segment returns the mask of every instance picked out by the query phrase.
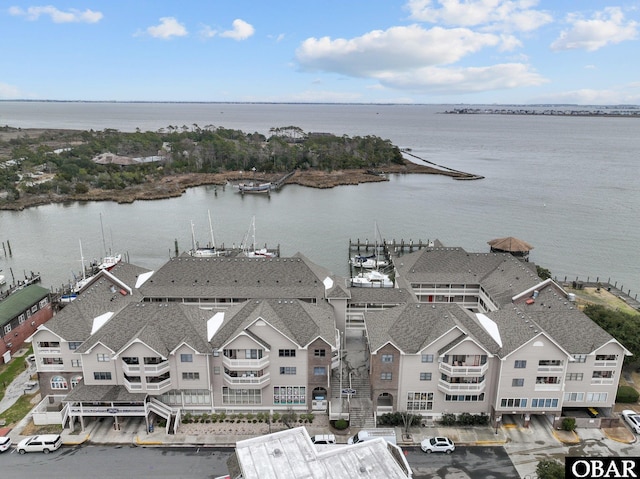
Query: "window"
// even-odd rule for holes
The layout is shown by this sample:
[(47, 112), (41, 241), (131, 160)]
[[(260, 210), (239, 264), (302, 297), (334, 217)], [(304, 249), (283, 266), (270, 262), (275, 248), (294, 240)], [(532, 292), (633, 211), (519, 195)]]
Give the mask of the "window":
[(43, 309), (48, 303), (48, 298), (43, 298), (38, 304), (40, 309)]
[(245, 350), (245, 359), (261, 359), (263, 356), (263, 352), (262, 350), (254, 349), (249, 349)]
[(420, 380), (423, 381), (431, 381), (432, 379), (432, 373), (430, 372), (421, 372), (420, 375)]
[(227, 387), (223, 387), (223, 404), (228, 405), (247, 405), (252, 404), (257, 405), (261, 404), (261, 389), (232, 389)]
[(560, 360), (548, 360), (542, 359), (544, 360), (539, 360), (538, 365), (541, 366), (562, 366), (562, 361)]
[(531, 401), (531, 408), (557, 408), (558, 404), (558, 399), (546, 398), (533, 398)]
[(592, 376), (592, 378), (606, 378), (608, 379), (613, 378), (613, 371), (593, 371)]
[(573, 357), (576, 363), (584, 363), (586, 362), (587, 354), (574, 354)]
[(82, 376), (76, 375), (71, 378), (71, 387), (72, 389), (76, 387), (82, 379)]
[(220, 367), (218, 366), (214, 366), (213, 371), (214, 375), (219, 375), (221, 371)]
[(296, 367), (280, 367), (280, 374), (283, 375), (295, 375), (296, 373)]
[(587, 393), (587, 402), (606, 402), (607, 398), (607, 393)]
[(52, 377), (50, 382), (51, 388), (52, 389), (68, 389), (68, 385), (66, 380), (64, 377), (60, 376), (56, 376)]
[(24, 323), (25, 319), (25, 317), (23, 313), (22, 315), (20, 315), (18, 319), (18, 323), (20, 324)]
[(421, 362), (426, 363), (432, 363), (434, 360), (434, 355), (432, 354), (422, 354), (421, 357)]
[(71, 366), (74, 367), (81, 367), (81, 359), (72, 359), (71, 362)]
[(515, 360), (514, 367), (515, 368), (517, 369), (526, 368), (527, 361), (525, 360)]
[(525, 398), (502, 398), (501, 401), (501, 407), (504, 408), (525, 408), (527, 404), (527, 399)]
[(314, 375), (317, 376), (326, 376), (326, 367), (314, 367)]
[(558, 377), (553, 376), (549, 377), (536, 377), (536, 384), (560, 384), (560, 378)]
[(573, 392), (575, 393), (565, 393), (564, 396), (564, 401), (569, 402), (583, 402), (584, 398), (584, 393), (579, 393)]
[(97, 356), (97, 361), (100, 362), (108, 362), (110, 359), (108, 354), (98, 353)]
[(183, 362), (193, 362), (193, 354), (189, 354), (191, 353), (187, 354), (180, 354), (180, 361)]
[(392, 363), (393, 361), (393, 354), (382, 354), (381, 359), (382, 363)]
[(10, 333), (10, 332), (12, 328), (11, 329), (11, 324), (8, 324), (4, 326), (4, 333), (5, 335), (9, 333)]
[(524, 385), (524, 378), (513, 378), (512, 381), (512, 387), (523, 387)]
[(477, 395), (448, 395), (450, 394), (445, 395), (445, 401), (452, 402), (471, 402), (484, 401), (484, 393)]
[(200, 378), (199, 372), (183, 372), (182, 375), (182, 379), (185, 380), (199, 380)]
[(324, 349), (315, 349), (314, 352), (314, 357), (325, 357), (326, 354), (326, 350)]
[(296, 355), (296, 350), (294, 349), (280, 349), (279, 352), (279, 357), (295, 357)]
[(69, 343), (68, 341), (68, 346), (69, 350), (75, 350), (83, 343), (76, 341), (70, 341)]
[(595, 361), (616, 361), (617, 359), (617, 355), (611, 354), (605, 354), (603, 355), (596, 355)]
[(303, 386), (274, 386), (274, 404), (280, 405), (299, 404), (306, 404), (306, 388)]
[(566, 380), (569, 381), (582, 381), (583, 379), (583, 373), (568, 373), (566, 376)]
[(385, 372), (381, 373), (381, 380), (392, 380), (392, 373), (390, 372)]
[(433, 400), (434, 396), (433, 392), (409, 392), (407, 396), (407, 410), (412, 411), (425, 411), (433, 409)]
[(112, 378), (111, 372), (95, 372), (93, 373), (95, 381), (96, 380), (111, 380)]
[(33, 305), (31, 308), (31, 313), (36, 313), (38, 309), (38, 306), (37, 305)]

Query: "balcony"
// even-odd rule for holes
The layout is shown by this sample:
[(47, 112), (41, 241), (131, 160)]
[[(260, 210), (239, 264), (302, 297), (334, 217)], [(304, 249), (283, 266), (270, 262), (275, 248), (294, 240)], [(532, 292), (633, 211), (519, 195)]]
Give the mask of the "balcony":
[(39, 371), (45, 372), (64, 371), (64, 364), (47, 364), (45, 365), (39, 365), (38, 368)]
[(131, 382), (126, 379), (124, 379), (124, 384), (128, 391), (136, 391), (141, 390), (143, 389), (142, 384), (141, 382)]
[(564, 366), (562, 365), (556, 365), (550, 366), (552, 365), (546, 366), (541, 366), (539, 365), (537, 369), (538, 372), (551, 372), (560, 373), (564, 371)]
[(146, 387), (147, 390), (159, 391), (171, 386), (171, 378), (168, 378), (164, 380), (163, 381), (151, 383), (147, 382)]
[(141, 371), (141, 366), (138, 364), (131, 364), (125, 363), (123, 360), (122, 365), (122, 369), (125, 374), (132, 375), (140, 375)]
[(483, 364), (478, 366), (460, 365), (453, 365), (443, 362), (439, 362), (439, 370), (444, 373), (448, 376), (460, 377), (471, 376), (484, 376), (488, 370), (488, 363)]
[(242, 369), (262, 369), (269, 365), (269, 358), (268, 356), (258, 359), (233, 359), (223, 356), (222, 359), (223, 365), (229, 368)]
[(249, 385), (263, 387), (270, 384), (270, 373), (263, 374), (262, 376), (247, 375), (243, 375), (238, 377), (234, 377), (229, 375), (225, 373), (224, 376), (225, 383), (226, 383), (232, 386), (238, 386)]
[(477, 394), (481, 393), (485, 391), (486, 383), (485, 381), (478, 383), (451, 383), (440, 379), (438, 382), (438, 389), (446, 394), (465, 394), (467, 393), (472, 394)]
[(42, 348), (38, 348), (38, 351), (39, 355), (60, 355), (61, 353), (61, 348), (59, 347), (40, 347)]
[(69, 407), (69, 412), (76, 416), (93, 416), (100, 415), (104, 416), (108, 415), (127, 416), (144, 416), (146, 411), (144, 406), (130, 406), (130, 405), (119, 407), (115, 403), (114, 407), (94, 406), (90, 405), (84, 406), (85, 405), (76, 406), (74, 405)]
[(535, 384), (535, 386), (534, 390), (537, 391), (561, 391), (562, 389), (562, 383), (543, 383), (539, 384)]
[(594, 361), (594, 367), (601, 367), (614, 368), (618, 366), (618, 361), (616, 360), (598, 360)]
[(146, 374), (158, 375), (169, 371), (170, 367), (169, 361), (164, 361), (157, 364), (145, 364), (143, 372)]
[(592, 378), (591, 381), (591, 385), (613, 385), (614, 383), (614, 379), (612, 378)]

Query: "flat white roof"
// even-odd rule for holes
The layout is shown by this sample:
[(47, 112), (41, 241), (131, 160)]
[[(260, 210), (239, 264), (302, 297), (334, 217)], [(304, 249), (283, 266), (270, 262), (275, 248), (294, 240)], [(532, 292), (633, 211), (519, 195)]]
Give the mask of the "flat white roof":
[(390, 447), (394, 447), (381, 438), (352, 445), (345, 445), (319, 451), (312, 443), (305, 427), (299, 427), (237, 442), (236, 447), (237, 458), (244, 479), (352, 479), (360, 477), (371, 479), (406, 479), (410, 477), (393, 456)]

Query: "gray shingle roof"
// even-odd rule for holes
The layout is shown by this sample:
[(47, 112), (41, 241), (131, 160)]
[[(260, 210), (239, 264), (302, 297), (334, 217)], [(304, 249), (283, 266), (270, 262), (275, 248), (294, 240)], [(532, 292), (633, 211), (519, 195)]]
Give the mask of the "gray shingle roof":
[(132, 302), (139, 302), (142, 297), (135, 287), (135, 281), (139, 275), (149, 271), (145, 269), (128, 263), (120, 263), (109, 272), (131, 288), (132, 294), (123, 295), (118, 291), (121, 287), (117, 286), (116, 291), (112, 291), (113, 282), (103, 275), (98, 275), (95, 280), (83, 288), (77, 299), (67, 305), (46, 323), (46, 327), (66, 340), (71, 341), (85, 341), (90, 335), (94, 318), (109, 312), (116, 313)]
[(329, 344), (335, 347), (335, 316), (332, 308), (324, 303), (312, 304), (297, 300), (251, 300), (228, 309), (225, 313), (225, 318), (221, 327), (210, 341), (213, 348), (219, 349), (227, 342), (235, 337), (259, 318), (261, 318), (303, 348), (314, 339), (319, 336)]
[(104, 385), (87, 385), (80, 383), (69, 392), (63, 400), (63, 402), (85, 402), (89, 401), (98, 402), (143, 402), (148, 395), (145, 393), (130, 393), (124, 386)]
[(246, 258), (242, 257), (226, 258), (197, 258), (186, 256), (171, 259), (160, 268), (140, 289), (143, 295), (148, 298), (199, 298), (203, 299), (220, 298), (246, 299), (251, 298), (311, 298), (319, 300), (324, 298), (324, 277), (318, 276), (320, 268), (301, 255), (288, 258)]
[(198, 352), (205, 353), (212, 352), (206, 339), (206, 322), (214, 315), (211, 311), (203, 310), (197, 307), (176, 303), (134, 303), (127, 306), (115, 315), (79, 347), (77, 352), (84, 353), (88, 351), (99, 342), (117, 353), (134, 339), (138, 339), (164, 357), (168, 357), (170, 352), (182, 343), (186, 343)]

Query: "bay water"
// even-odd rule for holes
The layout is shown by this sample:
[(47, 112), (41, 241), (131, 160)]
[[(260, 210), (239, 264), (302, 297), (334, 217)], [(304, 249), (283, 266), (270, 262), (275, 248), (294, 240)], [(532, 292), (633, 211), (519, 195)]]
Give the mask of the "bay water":
[(108, 250), (125, 254), (131, 262), (155, 270), (174, 254), (175, 241), (182, 252), (192, 247), (191, 221), (198, 241), (203, 244), (210, 240), (208, 217), (210, 213), (217, 245), (238, 246), (245, 238), (255, 215), (256, 243), (280, 246), (283, 257), (300, 252), (339, 275), (348, 275), (348, 240), (375, 240), (376, 228), (384, 240), (424, 241), (438, 239), (448, 246), (458, 246), (472, 252), (489, 252), (488, 240), (511, 235), (533, 244), (530, 260), (550, 270), (556, 278), (609, 280), (634, 295), (640, 292), (640, 199), (638, 153), (640, 149), (640, 119), (617, 117), (478, 115), (444, 114), (455, 107), (450, 105), (385, 105), (21, 102), (0, 102), (0, 124), (23, 128), (116, 129), (121, 131), (154, 130), (169, 127), (219, 126), (268, 135), (271, 128), (294, 125), (308, 132), (329, 132), (339, 135), (376, 135), (437, 164), (484, 176), (480, 181), (457, 181), (439, 175), (392, 175), (388, 182), (320, 189), (288, 185), (269, 196), (239, 195), (233, 188), (208, 186), (189, 189), (182, 197), (121, 205), (111, 202), (73, 203), (41, 206), (17, 212), (0, 211), (0, 242), (11, 244), (12, 256), (0, 249), (0, 268), (9, 281), (24, 278), (24, 272), (41, 272), (43, 285), (56, 289), (69, 282), (81, 267), (80, 245), (85, 260), (99, 259)]

